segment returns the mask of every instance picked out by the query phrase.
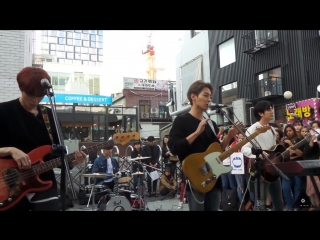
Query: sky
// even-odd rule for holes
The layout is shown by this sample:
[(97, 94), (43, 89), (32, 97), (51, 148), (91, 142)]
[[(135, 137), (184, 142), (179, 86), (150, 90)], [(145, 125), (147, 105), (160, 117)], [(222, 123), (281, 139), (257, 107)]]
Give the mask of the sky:
[[(120, 31), (105, 31), (104, 36), (104, 68), (101, 85), (101, 94), (106, 95), (113, 93), (121, 92), (123, 88), (123, 77), (143, 78), (147, 78), (147, 66), (146, 55), (142, 55), (142, 50), (145, 50), (149, 40), (150, 31), (145, 30), (141, 31), (127, 30), (122, 30)], [(185, 31), (161, 30), (154, 30), (152, 33), (151, 42), (154, 47), (155, 53), (155, 64), (156, 68), (164, 68), (164, 71), (157, 71), (157, 80), (176, 80), (176, 56), (179, 51), (179, 45)]]

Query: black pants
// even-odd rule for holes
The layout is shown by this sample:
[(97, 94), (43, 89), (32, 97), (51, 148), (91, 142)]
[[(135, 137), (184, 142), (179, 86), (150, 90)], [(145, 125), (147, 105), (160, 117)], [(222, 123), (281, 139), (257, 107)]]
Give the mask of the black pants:
[[(153, 181), (153, 187), (151, 190), (151, 182), (152, 180), (150, 176), (149, 175), (148, 173), (147, 176), (148, 174), (147, 178), (147, 182), (148, 192), (150, 195), (152, 192), (156, 193), (157, 187), (158, 179)], [(149, 173), (152, 171), (151, 168), (149, 168), (146, 169), (148, 172)]]
[(160, 191), (160, 195), (165, 196), (170, 193), (170, 189), (169, 189), (166, 187), (165, 187), (161, 190)]
[(59, 199), (54, 199), (46, 202), (36, 203), (30, 203), (26, 196), (25, 197), (21, 199), (21, 201), (11, 208), (6, 211), (60, 211)]
[(115, 182), (113, 181), (109, 182), (103, 182), (103, 185), (105, 185), (110, 189), (111, 189), (112, 192), (114, 192), (114, 190)]

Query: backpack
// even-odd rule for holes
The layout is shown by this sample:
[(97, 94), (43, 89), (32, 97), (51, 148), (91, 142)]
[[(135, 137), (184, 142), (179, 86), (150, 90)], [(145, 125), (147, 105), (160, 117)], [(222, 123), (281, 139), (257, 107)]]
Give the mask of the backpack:
[(221, 206), (223, 211), (237, 211), (239, 210), (238, 201), (237, 190), (235, 189), (226, 189), (228, 190), (223, 190), (222, 193), (221, 202)]

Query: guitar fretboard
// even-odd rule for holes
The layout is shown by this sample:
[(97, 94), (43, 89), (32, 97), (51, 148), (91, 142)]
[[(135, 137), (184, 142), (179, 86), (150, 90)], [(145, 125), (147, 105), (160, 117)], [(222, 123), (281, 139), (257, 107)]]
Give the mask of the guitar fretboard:
[[(44, 164), (39, 164), (32, 167), (34, 174), (34, 175), (38, 175), (42, 173), (46, 172), (53, 169), (54, 168), (59, 167), (62, 163), (61, 159), (60, 158), (56, 158), (49, 161), (42, 163)], [(115, 143), (113, 140), (109, 140), (109, 141), (98, 144), (94, 146), (89, 147), (81, 151), (85, 152), (87, 155), (91, 153), (96, 152), (101, 149), (105, 148), (112, 147), (116, 144)], [(68, 154), (66, 155), (66, 159), (68, 163), (74, 161), (75, 159), (75, 155), (73, 152), (72, 154)]]

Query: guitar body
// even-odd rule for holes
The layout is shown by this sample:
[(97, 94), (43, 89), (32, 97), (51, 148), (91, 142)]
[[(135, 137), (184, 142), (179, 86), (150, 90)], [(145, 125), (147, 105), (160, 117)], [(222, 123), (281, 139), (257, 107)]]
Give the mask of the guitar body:
[[(269, 149), (271, 150), (262, 150), (269, 154), (269, 159), (275, 164), (282, 162), (285, 162), (290, 161), (290, 156), (286, 157), (282, 156), (281, 154), (286, 151), (286, 149), (283, 145), (279, 144)], [(270, 165), (268, 161), (267, 160), (263, 160), (262, 162), (261, 171), (261, 176), (266, 182), (271, 183), (275, 182), (279, 177), (278, 175), (273, 175), (269, 173), (265, 170), (265, 166), (268, 165)], [(250, 159), (250, 172), (255, 172), (255, 164), (254, 166), (255, 159)]]
[(219, 143), (215, 143), (217, 142), (211, 144), (205, 152), (201, 153), (197, 153), (189, 155), (182, 163), (182, 168), (184, 173), (189, 180), (192, 186), (198, 191), (202, 193), (208, 192), (214, 187), (219, 176), (226, 173), (230, 172), (232, 169), (232, 167), (225, 167), (218, 157), (222, 151)]
[[(52, 186), (52, 181), (43, 181), (39, 179), (39, 176), (31, 176), (35, 172), (31, 169), (27, 170), (19, 170), (16, 161), (13, 159), (0, 159), (0, 174), (1, 172), (0, 181), (0, 211), (4, 211), (12, 207), (20, 201), (26, 194), (31, 193), (40, 192), (44, 191), (48, 189)], [(35, 149), (28, 154), (31, 161), (31, 165), (34, 166), (43, 163), (43, 157), (51, 152), (51, 145), (45, 145)]]

